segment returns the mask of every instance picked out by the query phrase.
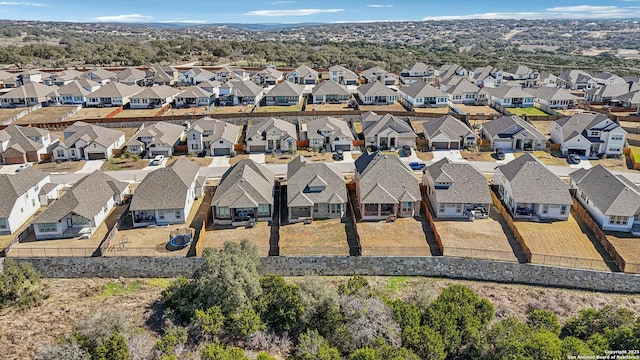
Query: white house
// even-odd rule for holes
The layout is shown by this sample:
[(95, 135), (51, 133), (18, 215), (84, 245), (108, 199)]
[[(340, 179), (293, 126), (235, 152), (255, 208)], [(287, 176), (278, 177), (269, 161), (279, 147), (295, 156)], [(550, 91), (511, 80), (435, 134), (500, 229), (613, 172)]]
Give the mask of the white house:
[(220, 105), (238, 105), (242, 104), (247, 105), (255, 105), (259, 104), (264, 94), (264, 89), (249, 80), (241, 80), (233, 79), (219, 86)]
[(274, 118), (270, 118), (258, 122), (248, 128), (246, 132), (246, 149), (251, 152), (258, 152), (287, 151), (296, 149), (297, 134), (296, 125), (292, 123), (279, 119)]
[(284, 79), (284, 73), (272, 67), (268, 67), (264, 69), (255, 73), (250, 77), (251, 81), (260, 86), (266, 87), (275, 85)]
[(0, 96), (0, 107), (5, 108), (28, 107), (40, 104), (47, 103), (49, 100), (49, 95), (58, 89), (58, 87), (54, 85), (50, 86), (35, 82), (30, 82), (25, 85), (12, 89), (8, 92)]
[(398, 92), (402, 102), (410, 108), (435, 107), (446, 107), (448, 104), (448, 95), (442, 91), (436, 88), (427, 82), (418, 81), (411, 83), (411, 85), (400, 87)]
[(64, 129), (64, 139), (59, 142), (52, 150), (54, 160), (76, 160), (85, 159), (89, 160), (100, 159), (108, 159), (112, 154), (114, 149), (120, 149), (124, 144), (125, 136), (121, 131), (94, 125), (79, 121)]
[(337, 150), (350, 151), (354, 149), (353, 142), (355, 139), (346, 121), (327, 116), (314, 119), (307, 123), (301, 125), (301, 140), (309, 140), (309, 146), (318, 149), (326, 148), (333, 152)]
[(490, 140), (490, 145), (492, 150), (499, 148), (506, 150), (522, 151), (525, 150), (542, 150), (546, 149), (547, 138), (531, 124), (514, 115), (499, 118), (482, 124), (481, 133), (482, 138)]
[(479, 67), (469, 74), (470, 81), (476, 85), (482, 88), (493, 88), (499, 86), (502, 82), (504, 74), (503, 71), (489, 65), (484, 67)]
[(304, 86), (288, 81), (284, 81), (270, 89), (264, 96), (265, 101), (264, 101), (267, 106), (274, 106), (272, 105), (282, 106), (297, 105), (301, 103)]
[(366, 83), (370, 83), (378, 81), (382, 82), (386, 86), (394, 86), (398, 81), (399, 77), (395, 74), (387, 71), (381, 68), (376, 66), (377, 67), (370, 68), (361, 72), (359, 77)]
[(207, 117), (204, 117), (191, 125), (187, 132), (187, 143), (189, 152), (200, 152), (204, 151), (207, 155), (216, 156), (223, 156), (230, 155), (234, 150), (234, 146), (238, 143), (242, 129), (241, 127), (230, 123)]
[(534, 88), (526, 89), (526, 92), (533, 96), (538, 104), (551, 109), (564, 109), (576, 107), (581, 102), (581, 98), (574, 95), (565, 89), (549, 87), (541, 87), (539, 88)]
[(131, 109), (143, 109), (160, 108), (173, 103), (174, 99), (181, 93), (181, 90), (165, 85), (157, 85), (159, 86), (148, 87), (131, 97)]
[(512, 107), (519, 108), (534, 107), (534, 96), (518, 88), (509, 86), (505, 84), (503, 84), (495, 88), (488, 88), (484, 90), (490, 94), (490, 99), (493, 104), (503, 107), (508, 108)]
[(117, 80), (117, 73), (101, 68), (90, 70), (81, 75), (85, 78), (101, 84), (101, 85), (105, 85), (110, 82)]
[(50, 181), (49, 174), (33, 167), (29, 167), (15, 174), (0, 174), (0, 207), (0, 234), (10, 234), (16, 232), (40, 207), (39, 192), (42, 187)]
[(202, 82), (215, 79), (216, 75), (212, 72), (199, 67), (195, 67), (185, 71), (180, 77), (179, 75), (178, 82), (183, 85), (196, 85)]
[(54, 136), (47, 130), (35, 127), (27, 127), (11, 125), (0, 131), (0, 159), (3, 164), (20, 164), (28, 162), (39, 162), (44, 155), (48, 154), (51, 148), (58, 142), (58, 138)]
[(417, 136), (411, 126), (404, 120), (390, 114), (380, 115), (372, 112), (368, 112), (362, 115), (363, 131), (366, 146), (373, 145), (385, 149), (399, 149), (405, 146), (415, 147), (415, 141)]
[(452, 149), (475, 148), (477, 136), (463, 121), (459, 120), (452, 116), (448, 115), (423, 122), (423, 134), (425, 138), (429, 143), (431, 149)]
[(314, 87), (311, 92), (311, 103), (314, 104), (337, 103), (345, 103), (350, 99), (350, 94), (347, 88), (343, 85), (335, 81), (331, 80), (321, 82)]
[(108, 84), (104, 85), (95, 91), (86, 96), (87, 98), (87, 107), (119, 107), (128, 104), (132, 96), (139, 93), (145, 89), (136, 85), (127, 85), (116, 82), (109, 82)]
[(151, 159), (159, 155), (169, 157), (173, 155), (174, 146), (179, 144), (184, 136), (185, 128), (184, 126), (159, 121), (148, 124), (143, 123), (133, 137), (125, 145), (129, 152), (135, 154), (140, 154), (146, 150), (146, 157)]
[(363, 105), (388, 105), (395, 104), (397, 100), (398, 94), (393, 90), (387, 87), (380, 81), (374, 81), (376, 82), (371, 82), (358, 87), (358, 96), (361, 101)]
[(404, 69), (400, 73), (400, 79), (403, 84), (408, 85), (412, 84), (416, 82), (420, 81), (428, 83), (432, 85), (436, 85), (437, 79), (437, 71), (432, 67), (425, 64), (421, 62), (416, 62)]
[(182, 108), (195, 107), (204, 107), (209, 106), (212, 102), (214, 94), (207, 91), (197, 86), (191, 86), (176, 96), (176, 107)]
[(343, 85), (358, 85), (358, 75), (354, 72), (342, 66), (338, 65), (334, 65), (329, 68), (329, 79)]
[(572, 116), (563, 118), (555, 121), (550, 132), (551, 140), (557, 144), (561, 144), (561, 150), (564, 155), (575, 153), (580, 155), (592, 157), (607, 156), (621, 156), (626, 140), (627, 133), (620, 125), (603, 114), (599, 114), (579, 113)]
[(87, 101), (87, 96), (100, 88), (100, 84), (91, 80), (86, 79), (82, 79), (73, 81), (62, 86), (58, 90), (59, 98), (61, 104), (85, 104)]
[(317, 83), (319, 78), (317, 71), (305, 65), (302, 65), (292, 71), (286, 76), (286, 80), (295, 84), (304, 85), (313, 85)]

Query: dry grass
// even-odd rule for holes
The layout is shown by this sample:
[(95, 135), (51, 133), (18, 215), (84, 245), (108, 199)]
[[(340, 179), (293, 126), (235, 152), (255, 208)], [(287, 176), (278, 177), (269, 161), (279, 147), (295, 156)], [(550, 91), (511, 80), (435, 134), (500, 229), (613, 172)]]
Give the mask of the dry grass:
[(0, 108), (0, 122), (3, 122), (27, 109), (25, 108)]
[(555, 165), (560, 166), (567, 165), (567, 159), (554, 156), (551, 154), (544, 151), (535, 151), (534, 150), (533, 155), (544, 163), (548, 165)]
[(207, 107), (196, 107), (192, 108), (169, 109), (163, 116), (170, 116), (191, 115), (204, 115), (206, 111)]
[(158, 108), (153, 108), (155, 109), (130, 109), (124, 110), (121, 112), (115, 115), (114, 118), (124, 118), (147, 117), (153, 117), (162, 109)]
[[(595, 160), (589, 160), (593, 166), (600, 164), (609, 169), (615, 171), (628, 171), (632, 172), (637, 171), (627, 166), (627, 162), (626, 155), (622, 155), (620, 159), (610, 158), (601, 159)], [(635, 153), (640, 153), (640, 149), (633, 152)]]
[(510, 113), (519, 116), (527, 115), (530, 116), (548, 116), (550, 115), (541, 110), (537, 108), (533, 107), (528, 107), (530, 108), (509, 108), (505, 109)]
[(608, 271), (609, 269), (588, 234), (583, 231), (576, 220), (576, 215), (572, 212), (567, 221), (545, 222), (537, 222), (521, 221), (515, 222), (516, 228), (523, 238), (526, 245), (530, 250), (532, 263), (599, 270)]
[(114, 111), (117, 108), (97, 108), (93, 107), (91, 108), (83, 108), (71, 116), (66, 120), (78, 120), (92, 118), (103, 118), (107, 115)]
[(398, 103), (394, 103), (396, 104), (384, 105), (359, 105), (359, 110), (364, 112), (369, 111), (377, 112), (394, 111), (403, 112), (407, 110), (400, 104)]
[(435, 108), (413, 108), (414, 112), (419, 113), (436, 114), (440, 115), (444, 115), (449, 114), (450, 109), (447, 107), (439, 107)]
[(437, 231), (440, 236), (443, 247), (443, 256), (449, 256), (466, 257), (495, 260), (517, 262), (517, 259), (511, 246), (509, 241), (515, 241), (511, 233), (506, 234), (501, 223), (505, 221), (495, 206), (492, 206), (489, 218), (472, 221), (464, 220), (449, 220), (435, 219), (435, 226)]
[(415, 152), (418, 158), (423, 161), (432, 161), (434, 157), (433, 156), (433, 152), (429, 151), (417, 151)]
[[(220, 106), (211, 108), (210, 115), (221, 114), (238, 114), (249, 113), (253, 112), (255, 105), (249, 105), (247, 106), (241, 105), (239, 106)], [(292, 111), (294, 110), (289, 110)]]
[(621, 256), (625, 263), (624, 272), (631, 273), (640, 274), (640, 238), (634, 236), (629, 233), (611, 232), (607, 232), (606, 234), (609, 241), (613, 246), (617, 253)]
[(297, 112), (302, 110), (302, 102), (300, 102), (300, 103), (296, 105), (274, 106), (262, 106), (257, 109), (256, 112), (260, 113), (279, 112)]
[(249, 154), (245, 154), (239, 153), (235, 156), (229, 158), (229, 162), (230, 166), (232, 166), (238, 163), (240, 160), (245, 159), (249, 159)]
[(138, 128), (130, 127), (126, 127), (122, 128), (114, 128), (114, 130), (117, 130), (123, 132), (125, 136), (125, 143), (129, 141), (135, 134), (137, 132)]
[(413, 218), (399, 218), (394, 222), (362, 222), (357, 224), (357, 230), (360, 238), (362, 250), (362, 255), (367, 256), (431, 256), (430, 248), (427, 242), (425, 233), (422, 228), (422, 222)]
[(498, 112), (494, 109), (488, 106), (477, 106), (461, 104), (456, 104), (456, 106), (467, 114), (474, 115), (478, 114), (491, 115), (499, 115), (499, 112)]
[(165, 167), (176, 161), (180, 158), (185, 158), (196, 163), (201, 167), (206, 167), (210, 165), (213, 159), (210, 157), (205, 157), (185, 156), (174, 156), (168, 159), (167, 160)]
[(33, 166), (43, 171), (51, 173), (56, 172), (60, 172), (73, 173), (83, 168), (86, 162), (84, 161), (62, 161), (58, 163), (53, 161), (49, 161), (47, 162), (43, 162), (35, 164)]
[(351, 122), (353, 130), (356, 134), (358, 134), (362, 133), (363, 129), (363, 125), (361, 121), (353, 121)]
[(74, 107), (62, 106), (53, 106), (51, 107), (44, 107), (30, 113), (24, 117), (20, 119), (15, 122), (16, 125), (32, 124), (53, 122), (65, 114), (71, 111)]
[(116, 156), (118, 157), (113, 157), (103, 163), (103, 164), (99, 170), (106, 171), (135, 170), (142, 169), (149, 165), (150, 160), (142, 160), (138, 158), (128, 158), (120, 156)]
[[(212, 248), (220, 250), (224, 248), (224, 243), (228, 241), (238, 243), (245, 239), (249, 240), (256, 245), (260, 256), (268, 256), (270, 233), (271, 228), (267, 222), (257, 222), (254, 228), (239, 227), (235, 228), (222, 226), (208, 226), (206, 232), (201, 236), (199, 249)], [(203, 255), (198, 252), (197, 256)]]
[(324, 220), (316, 220), (309, 224), (299, 223), (281, 226), (279, 230), (280, 234), (279, 247), (281, 256), (295, 256), (299, 255), (312, 256), (348, 256), (349, 254), (345, 224), (339, 219), (328, 219)]
[(307, 104), (306, 109), (306, 111), (316, 111), (320, 112), (327, 111), (352, 111), (355, 109), (348, 107), (348, 101), (347, 103), (339, 104)]
[[(309, 160), (313, 162), (321, 162), (330, 163), (334, 162), (334, 161), (332, 157), (332, 153), (321, 153), (312, 151), (302, 150), (298, 149), (296, 153), (305, 157)], [(267, 155), (267, 158), (269, 158), (269, 155)]]
[(550, 132), (555, 122), (553, 121), (531, 121), (532, 125), (539, 131), (543, 134), (546, 135), (550, 135)]
[(493, 156), (493, 152), (485, 151), (461, 151), (461, 156), (465, 159), (471, 161), (479, 161), (492, 162), (496, 162), (496, 160)]

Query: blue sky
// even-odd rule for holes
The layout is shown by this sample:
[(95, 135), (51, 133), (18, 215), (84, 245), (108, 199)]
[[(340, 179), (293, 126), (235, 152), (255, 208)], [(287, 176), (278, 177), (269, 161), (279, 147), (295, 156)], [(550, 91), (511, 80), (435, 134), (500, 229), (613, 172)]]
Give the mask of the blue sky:
[(327, 0), (317, 1), (313, 0), (281, 1), (276, 0), (214, 1), (201, 1), (135, 0), (130, 1), (44, 0), (16, 1), (0, 1), (0, 19), (90, 22), (164, 22), (201, 23), (254, 23), (351, 22), (402, 20), (457, 19), (530, 19), (553, 18), (600, 19), (623, 18), (640, 18), (640, 0), (610, 0), (590, 1), (586, 0), (572, 1), (568, 0), (508, 1), (472, 1), (452, 0), (442, 1), (420, 0), (376, 0), (366, 1)]

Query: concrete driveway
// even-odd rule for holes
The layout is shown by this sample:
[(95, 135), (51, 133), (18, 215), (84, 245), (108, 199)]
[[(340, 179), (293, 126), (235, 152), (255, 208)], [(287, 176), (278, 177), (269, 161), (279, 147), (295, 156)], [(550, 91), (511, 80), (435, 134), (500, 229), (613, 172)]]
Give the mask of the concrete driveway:
[(164, 158), (164, 159), (160, 164), (156, 164), (155, 161), (151, 160), (148, 165), (144, 168), (141, 170), (154, 170), (156, 169), (165, 167), (168, 160), (168, 158)]
[(590, 162), (586, 156), (581, 156), (581, 160), (579, 164), (570, 164), (568, 168), (577, 169), (583, 168), (584, 169), (589, 169), (593, 167), (593, 166)]
[(505, 164), (515, 159), (514, 153), (513, 152), (509, 150), (505, 150), (505, 159), (503, 160), (496, 160), (496, 163), (500, 165)]
[(228, 167), (230, 166), (229, 162), (230, 156), (214, 156), (211, 163), (208, 167)]
[(401, 151), (400, 150), (399, 155), (401, 160), (408, 163), (413, 162), (419, 162), (421, 161), (417, 155), (415, 151), (412, 151), (410, 156), (404, 156), (403, 152)]
[(250, 159), (260, 164), (265, 164), (266, 162), (265, 154), (263, 153), (256, 153), (254, 154), (249, 154), (249, 159)]
[(80, 174), (88, 174), (100, 169), (103, 164), (106, 160), (87, 160), (82, 168), (75, 173)]
[(355, 161), (352, 156), (352, 152), (350, 151), (344, 151), (343, 153), (344, 159), (339, 161), (335, 161), (334, 159), (334, 163), (351, 163), (355, 162)]
[(16, 169), (22, 164), (17, 164), (15, 165), (2, 165), (0, 169), (0, 174), (15, 174)]
[(459, 150), (436, 150), (432, 152), (433, 154), (433, 162), (436, 162), (444, 158), (447, 158), (452, 161), (459, 162), (466, 162), (466, 161), (461, 155), (461, 151)]

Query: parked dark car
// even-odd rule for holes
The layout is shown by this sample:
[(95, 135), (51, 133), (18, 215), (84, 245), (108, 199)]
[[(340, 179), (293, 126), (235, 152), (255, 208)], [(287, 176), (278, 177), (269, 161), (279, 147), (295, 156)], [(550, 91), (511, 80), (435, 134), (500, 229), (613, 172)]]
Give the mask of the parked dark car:
[(336, 150), (336, 151), (332, 156), (333, 160), (336, 161), (340, 161), (344, 160), (344, 155), (342, 150)]
[(368, 145), (367, 148), (368, 151), (371, 152), (375, 152), (379, 150), (380, 150), (378, 146), (374, 145)]
[(425, 163), (417, 162), (410, 162), (409, 165), (413, 170), (422, 170), (426, 168), (426, 164)]
[(496, 160), (504, 160), (505, 158), (505, 154), (503, 149), (502, 148), (498, 148), (496, 149), (495, 150), (495, 156)]
[(403, 155), (409, 157), (407, 156), (411, 156), (412, 151), (411, 146), (407, 145), (404, 145), (402, 148)]
[(576, 154), (569, 154), (568, 158), (567, 159), (570, 164), (579, 164), (581, 161), (580, 155)]

